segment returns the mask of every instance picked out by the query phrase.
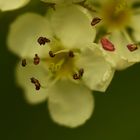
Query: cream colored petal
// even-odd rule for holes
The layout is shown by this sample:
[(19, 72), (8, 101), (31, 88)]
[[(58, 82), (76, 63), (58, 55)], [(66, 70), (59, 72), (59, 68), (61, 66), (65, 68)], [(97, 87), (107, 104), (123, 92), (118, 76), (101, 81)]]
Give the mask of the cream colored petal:
[[(22, 88), (24, 92), (25, 98), (27, 101), (28, 102), (32, 104), (35, 104), (45, 101), (48, 95), (48, 90), (47, 92), (48, 86), (48, 76), (47, 78), (48, 74), (47, 72), (42, 66), (42, 64), (37, 65), (39, 66), (34, 66), (34, 65), (29, 63), (29, 61), (27, 61), (27, 65), (24, 67), (22, 67), (20, 63), (18, 63), (15, 71), (16, 79), (17, 86), (18, 85)], [(35, 88), (34, 84), (30, 82), (32, 81), (29, 79), (33, 77), (40, 81), (40, 83), (42, 87), (37, 91)]]
[(62, 42), (64, 46), (69, 48), (78, 47), (84, 47), (88, 45), (86, 44), (92, 43), (95, 37), (95, 30), (90, 24), (91, 20), (90, 17), (85, 14), (85, 9), (81, 7), (73, 5), (68, 5), (70, 6), (63, 5), (65, 6), (58, 6), (54, 12), (52, 16), (52, 25), (56, 34), (56, 35)]
[(94, 102), (91, 91), (87, 88), (86, 87), (79, 84), (76, 84), (72, 82), (65, 80), (63, 81), (58, 81), (49, 91), (48, 105), (49, 105), (50, 114), (52, 118), (55, 122), (68, 127), (76, 127), (83, 124), (86, 121), (90, 118), (94, 108)]
[(119, 70), (125, 69), (126, 68), (134, 64), (135, 63), (140, 61), (140, 50), (139, 48), (136, 50), (132, 52), (129, 49), (128, 51), (127, 45), (129, 44), (133, 44), (134, 42), (130, 40), (126, 33), (125, 34), (125, 35), (122, 33), (118, 31), (114, 32), (109, 36), (109, 40), (115, 45), (115, 49), (117, 49), (113, 52), (107, 51), (102, 48), (102, 46), (100, 46), (101, 49), (107, 60), (107, 61), (112, 62), (110, 63), (114, 66), (113, 67)]
[(77, 3), (82, 1), (84, 0), (40, 0), (47, 3), (63, 4)]
[(48, 54), (48, 45), (49, 43), (44, 46), (40, 46), (37, 40), (40, 36), (46, 37), (51, 40), (52, 36), (51, 28), (50, 27), (49, 23), (46, 19), (39, 15), (32, 13), (27, 13), (17, 18), (16, 21), (13, 22), (10, 28), (10, 29), (8, 37), (8, 44), (9, 50), (10, 50), (21, 57), (29, 57), (33, 58), (33, 57), (37, 52), (37, 54), (42, 56), (42, 57), (47, 54)]
[(21, 7), (26, 5), (30, 0), (0, 0), (0, 10), (5, 11), (9, 10), (13, 10)]
[(84, 72), (82, 80), (83, 80), (88, 87), (92, 90), (102, 91), (102, 92), (106, 90), (110, 83), (112, 79), (114, 74), (114, 70), (111, 66), (110, 63), (107, 62), (103, 56), (102, 52), (100, 51), (99, 46), (98, 46), (94, 44), (93, 47), (94, 48), (87, 48), (83, 51), (82, 55), (78, 61), (77, 60), (77, 65), (79, 65), (79, 67), (84, 69)]
[(130, 24), (132, 29), (134, 30), (133, 34), (135, 39), (136, 39), (136, 41), (140, 42), (140, 24), (139, 26), (140, 20), (140, 14), (136, 14), (132, 16), (132, 23)]

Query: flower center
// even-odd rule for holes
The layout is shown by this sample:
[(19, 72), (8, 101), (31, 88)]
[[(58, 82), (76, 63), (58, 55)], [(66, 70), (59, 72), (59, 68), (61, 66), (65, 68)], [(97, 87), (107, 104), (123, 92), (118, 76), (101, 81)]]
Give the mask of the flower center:
[(101, 13), (100, 13), (104, 21), (105, 25), (109, 28), (123, 28), (129, 24), (130, 23), (131, 11), (131, 10), (125, 1), (126, 0), (115, 0), (117, 1), (112, 0), (107, 2), (102, 6)]
[(49, 56), (50, 57), (46, 58), (47, 65), (50, 71), (54, 77), (63, 78), (63, 77), (70, 78), (68, 77), (73, 78), (73, 76), (79, 69), (77, 68), (75, 63), (77, 58), (78, 57), (80, 53), (79, 49), (74, 49), (70, 50), (65, 48), (61, 43), (59, 40), (52, 40), (51, 44), (50, 42), (50, 47)]
[[(50, 40), (45, 37), (39, 37), (38, 40), (37, 40), (40, 45), (44, 45), (47, 43), (51, 44), (50, 45), (50, 51), (48, 51), (48, 55), (49, 54), (46, 58), (40, 58), (36, 53), (33, 59), (33, 64), (35, 65), (39, 65), (40, 63), (40, 61), (42, 61), (50, 72), (49, 79), (51, 79), (53, 81), (64, 78), (68, 78), (76, 80), (81, 79), (84, 73), (84, 69), (82, 68), (77, 68), (75, 63), (78, 56), (79, 56), (80, 52), (80, 50), (79, 49), (75, 49), (69, 50), (65, 48), (64, 47), (61, 43), (57, 38), (54, 38), (54, 40)], [(40, 83), (40, 81), (34, 77), (31, 77), (30, 79), (32, 84), (34, 84), (36, 90), (38, 90), (42, 87), (43, 87)], [(27, 64), (26, 59), (23, 59), (21, 63), (21, 64), (24, 68)]]
[(68, 50), (63, 49), (55, 52), (51, 51), (49, 53), (50, 55), (49, 62), (47, 58), (47, 64), (49, 67), (49, 69), (55, 77), (67, 77), (71, 75), (73, 74), (71, 73), (74, 73), (75, 64), (75, 60), (74, 56), (75, 58), (73, 51), (70, 51)]

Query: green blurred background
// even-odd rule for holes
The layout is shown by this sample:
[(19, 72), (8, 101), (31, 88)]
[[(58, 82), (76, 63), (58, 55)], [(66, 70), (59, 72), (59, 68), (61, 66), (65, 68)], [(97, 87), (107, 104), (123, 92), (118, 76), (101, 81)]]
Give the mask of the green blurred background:
[(80, 127), (73, 129), (63, 127), (56, 124), (51, 120), (47, 107), (47, 103), (45, 102), (41, 104), (32, 106), (26, 103), (26, 101), (23, 97), (23, 92), (20, 88), (16, 86), (14, 78), (14, 70), (15, 66), (18, 61), (18, 57), (8, 51), (6, 43), (6, 39), (8, 32), (10, 23), (19, 15), (23, 13), (30, 12), (38, 12), (44, 14), (46, 10), (46, 6), (38, 0), (33, 0), (26, 6), (21, 9), (13, 11), (8, 12), (0, 13), (0, 112), (0, 140), (56, 140), (54, 139), (63, 140), (78, 140), (76, 139), (85, 140), (133, 140), (140, 140), (140, 72), (140, 64), (137, 64), (126, 70), (120, 72), (116, 72), (115, 76), (113, 80), (106, 93), (94, 93), (96, 104), (94, 113), (91, 118), (87, 123)]

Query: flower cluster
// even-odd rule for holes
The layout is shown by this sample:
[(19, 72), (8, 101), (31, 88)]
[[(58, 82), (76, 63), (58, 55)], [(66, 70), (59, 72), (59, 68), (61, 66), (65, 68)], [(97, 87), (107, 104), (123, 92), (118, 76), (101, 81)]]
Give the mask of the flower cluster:
[(17, 18), (11, 25), (7, 42), (10, 50), (20, 57), (21, 59), (16, 68), (16, 80), (18, 85), (22, 87), (25, 93), (25, 97), (29, 103), (35, 104), (47, 100), (50, 113), (53, 120), (58, 123), (70, 127), (76, 127), (82, 124), (91, 117), (95, 105), (92, 92), (95, 91), (105, 92), (109, 85), (114, 75), (115, 70), (120, 70), (132, 65), (135, 63), (140, 61), (139, 39), (140, 29), (138, 26), (138, 22), (140, 14), (138, 8), (133, 8), (138, 1), (134, 0), (129, 2), (118, 0), (117, 1), (111, 0), (107, 0), (103, 1), (99, 0), (50, 0), (43, 0), (41, 1), (53, 4), (47, 11), (47, 13), (43, 16), (33, 13), (27, 13)]

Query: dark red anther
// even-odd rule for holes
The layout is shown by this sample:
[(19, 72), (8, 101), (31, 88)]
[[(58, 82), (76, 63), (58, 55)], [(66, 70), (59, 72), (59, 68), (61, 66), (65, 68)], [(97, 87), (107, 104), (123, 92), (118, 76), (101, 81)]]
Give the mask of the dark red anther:
[(82, 77), (84, 73), (84, 69), (82, 67), (79, 71), (79, 76)]
[(104, 36), (103, 39), (102, 37), (100, 41), (101, 43), (103, 48), (108, 51), (115, 51), (115, 48), (113, 43), (106, 38)]
[(74, 57), (74, 55), (73, 51), (69, 51), (69, 57)]
[(127, 46), (128, 50), (132, 52), (138, 49), (138, 48), (137, 44), (128, 44)]
[(54, 3), (48, 3), (51, 8), (55, 11), (56, 9), (56, 4)]
[(24, 68), (27, 64), (26, 59), (23, 59), (22, 62), (21, 66), (22, 65)]
[(75, 73), (73, 76), (73, 79), (76, 80), (80, 79), (79, 75)]
[(33, 77), (29, 80), (31, 80), (31, 84), (32, 82), (35, 86), (36, 90), (39, 90), (41, 86), (38, 80)]
[(37, 40), (40, 45), (45, 45), (45, 43), (50, 43), (50, 40), (48, 38), (44, 37), (39, 37), (38, 40)]
[(37, 65), (40, 63), (40, 59), (38, 55), (36, 53), (34, 59), (34, 64)]
[(97, 17), (93, 18), (93, 20), (91, 21), (91, 25), (94, 26), (100, 22), (102, 20), (98, 17)]
[(54, 57), (56, 55), (51, 51), (49, 51), (49, 53), (50, 57)]
[(76, 80), (81, 79), (84, 73), (84, 69), (82, 67), (80, 70), (79, 68), (78, 75), (76, 72), (73, 76), (73, 79)]

